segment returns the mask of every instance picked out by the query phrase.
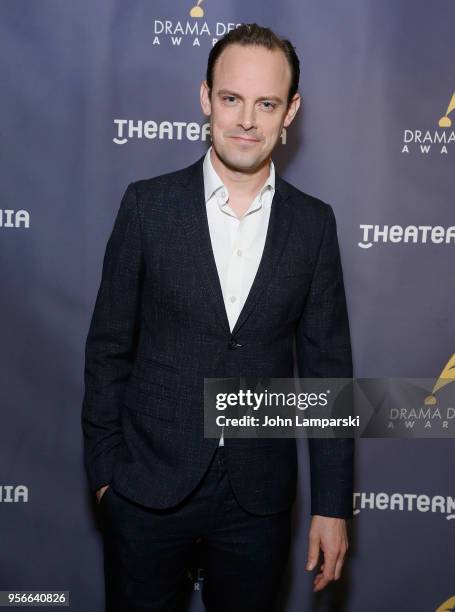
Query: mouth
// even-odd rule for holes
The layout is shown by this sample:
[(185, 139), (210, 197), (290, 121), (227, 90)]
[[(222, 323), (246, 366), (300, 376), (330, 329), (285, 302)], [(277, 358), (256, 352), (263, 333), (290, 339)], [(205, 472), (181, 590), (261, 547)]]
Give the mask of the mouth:
[(240, 143), (245, 143), (252, 144), (260, 142), (259, 140), (254, 138), (243, 136), (231, 136), (231, 138), (239, 142)]

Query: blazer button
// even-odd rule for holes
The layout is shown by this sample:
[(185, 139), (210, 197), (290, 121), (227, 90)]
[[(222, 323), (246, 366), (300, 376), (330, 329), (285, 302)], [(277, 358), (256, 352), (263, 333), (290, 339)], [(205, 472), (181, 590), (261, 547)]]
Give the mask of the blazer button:
[(242, 347), (243, 345), (237, 342), (236, 340), (232, 339), (231, 339), (228, 344), (228, 348), (232, 350)]

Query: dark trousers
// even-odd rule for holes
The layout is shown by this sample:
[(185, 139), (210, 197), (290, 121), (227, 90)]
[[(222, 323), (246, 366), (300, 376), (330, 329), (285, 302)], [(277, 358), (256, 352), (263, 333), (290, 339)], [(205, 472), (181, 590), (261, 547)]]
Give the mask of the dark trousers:
[(290, 510), (267, 516), (259, 516), (248, 513), (236, 502), (225, 466), (225, 449), (219, 447), (201, 483), (184, 501), (174, 508), (163, 510), (153, 510), (132, 502), (110, 487), (100, 501), (103, 529), (106, 606), (107, 612), (185, 612), (190, 582), (187, 570), (192, 567), (195, 550), (199, 547), (201, 565), (203, 569), (202, 598), (207, 612), (271, 612), (275, 610), (275, 601), (287, 563), (290, 545), (291, 516)]

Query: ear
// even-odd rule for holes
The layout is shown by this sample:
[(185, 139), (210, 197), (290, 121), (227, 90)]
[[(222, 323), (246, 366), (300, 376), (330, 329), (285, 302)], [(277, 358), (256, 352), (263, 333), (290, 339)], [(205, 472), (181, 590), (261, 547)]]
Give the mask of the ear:
[(200, 91), (200, 102), (203, 113), (207, 116), (211, 116), (211, 106), (210, 93), (208, 85), (206, 80), (201, 82)]
[(300, 94), (296, 93), (291, 100), (288, 106), (284, 121), (283, 126), (287, 128), (293, 120), (300, 106), (301, 102), (301, 98)]

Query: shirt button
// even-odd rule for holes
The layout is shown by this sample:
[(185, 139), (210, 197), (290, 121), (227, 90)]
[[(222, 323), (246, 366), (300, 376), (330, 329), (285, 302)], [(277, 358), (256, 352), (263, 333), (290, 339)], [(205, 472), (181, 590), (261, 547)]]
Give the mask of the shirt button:
[(237, 250), (237, 255), (240, 256), (242, 255), (242, 250), (240, 249)]
[(231, 302), (235, 302), (237, 298), (235, 297), (237, 296), (231, 296), (230, 299)]

